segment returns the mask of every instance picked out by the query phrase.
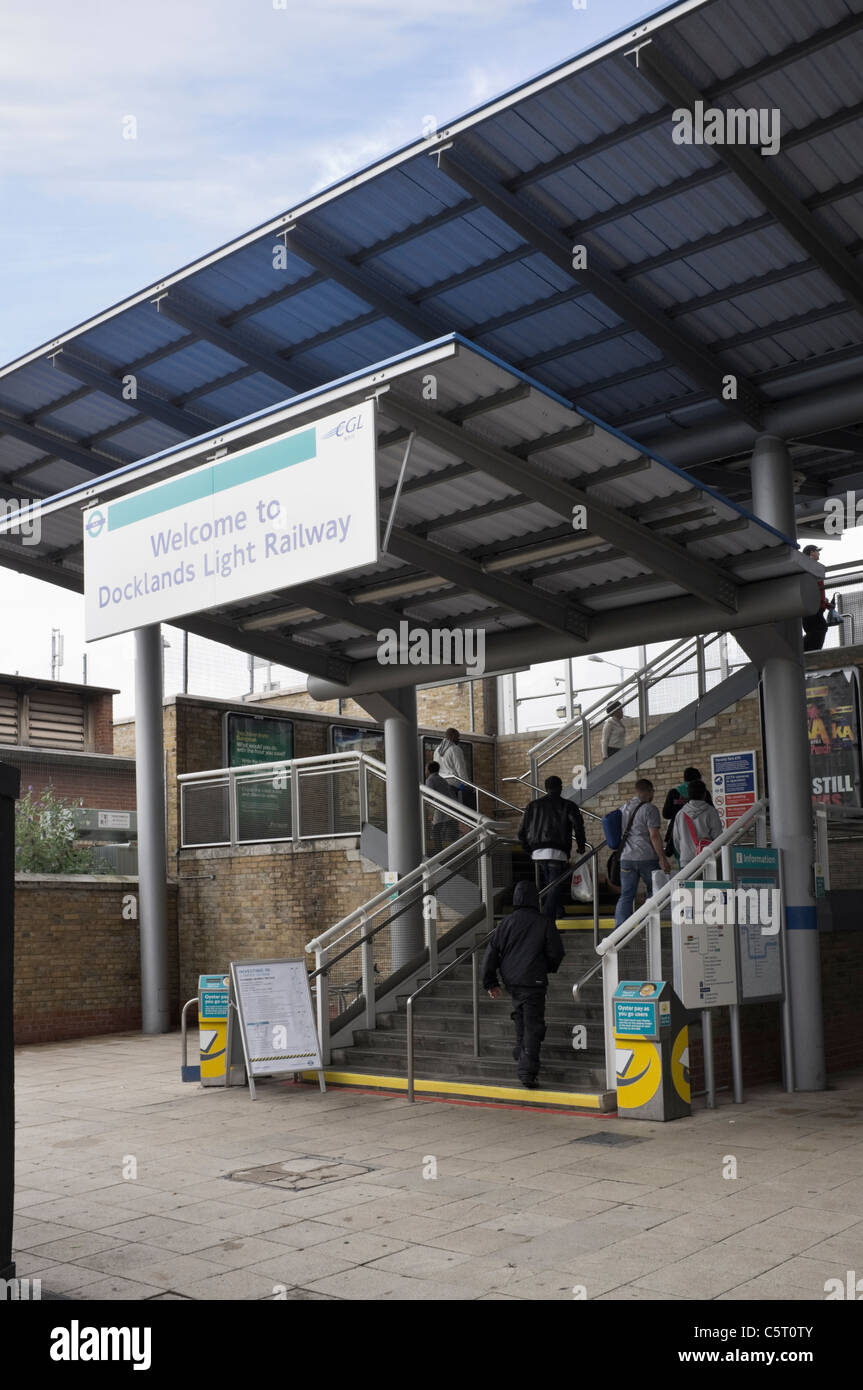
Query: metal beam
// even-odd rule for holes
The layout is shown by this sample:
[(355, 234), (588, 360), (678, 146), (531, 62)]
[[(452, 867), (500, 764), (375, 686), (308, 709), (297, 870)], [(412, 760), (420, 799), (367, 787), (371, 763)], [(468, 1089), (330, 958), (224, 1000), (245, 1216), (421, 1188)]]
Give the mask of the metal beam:
[(641, 297), (626, 286), (593, 248), (588, 251), (588, 268), (574, 270), (571, 245), (567, 237), (536, 208), (531, 208), (505, 189), (493, 175), (462, 149), (451, 148), (440, 152), (440, 165), (446, 176), (477, 198), (497, 217), (555, 265), (596, 297), (657, 347), (691, 379), (704, 386), (731, 411), (754, 424), (759, 421), (762, 402), (752, 387), (738, 375), (738, 399), (725, 400), (724, 369), (699, 342), (671, 324), (661, 307)]
[[(390, 318), (422, 341), (439, 336), (448, 331), (450, 326), (436, 316), (413, 305), (375, 272), (355, 266), (334, 248), (302, 227), (298, 227), (287, 235), (288, 245), (292, 252), (317, 269), (329, 275), (341, 285), (378, 312)], [(303, 350), (298, 344), (295, 351)]]
[[(85, 383), (102, 393), (118, 400), (132, 412), (129, 418), (111, 426), (111, 432), (119, 432), (149, 418), (159, 421), (186, 438), (210, 431), (224, 422), (191, 413), (139, 386), (134, 400), (125, 400), (122, 396), (122, 376), (137, 375), (131, 368), (109, 370), (78, 358), (64, 347), (54, 361), (55, 369), (61, 373)], [(48, 414), (63, 408), (67, 402), (62, 400), (41, 409), (37, 415)]]
[(296, 367), (286, 366), (275, 351), (250, 343), (213, 318), (191, 310), (167, 294), (160, 302), (159, 312), (199, 338), (209, 342), (234, 358), (245, 363), (255, 372), (261, 372), (284, 385), (293, 393), (300, 393), (320, 384), (319, 379)]
[(390, 552), (407, 563), (421, 566), (429, 573), (509, 608), (556, 632), (583, 639), (588, 632), (587, 612), (576, 603), (564, 601), (528, 583), (501, 575), (487, 574), (479, 564), (457, 553), (394, 527), (390, 539)]
[[(748, 68), (740, 68), (706, 90), (705, 97), (712, 104), (722, 96), (734, 93), (742, 86), (758, 82), (765, 76), (783, 69), (800, 57), (804, 57), (856, 34), (863, 24), (860, 14), (851, 14), (832, 26), (776, 52)], [(596, 155), (606, 152), (619, 144), (656, 129), (667, 122), (667, 113), (663, 111), (647, 115), (547, 161), (509, 181), (509, 186), (514, 192), (538, 182), (577, 163), (582, 165)], [(639, 66), (644, 62), (644, 55), (654, 46), (652, 42), (639, 50)]]
[[(856, 308), (863, 310), (863, 274), (829, 227), (815, 219), (793, 192), (772, 170), (767, 159), (755, 149), (741, 144), (722, 143), (711, 147), (716, 156), (730, 168), (737, 178), (765, 207), (818, 265)], [(644, 47), (639, 56), (638, 70), (674, 107), (682, 103), (694, 110), (695, 102), (705, 102), (705, 96), (675, 65), (659, 44), (651, 43)]]
[[(124, 460), (97, 454), (81, 445), (0, 411), (0, 433), (5, 433), (52, 456), (57, 456), (80, 467), (93, 477), (108, 471), (112, 471), (123, 464)], [(32, 468), (44, 466), (48, 459), (33, 462)]]
[(352, 664), (329, 653), (326, 648), (302, 644), (286, 637), (276, 637), (259, 632), (246, 631), (228, 621), (205, 614), (196, 614), (169, 620), (172, 625), (207, 639), (260, 658), (268, 662), (283, 665), (323, 679), (342, 682), (350, 678)]
[(575, 505), (586, 507), (591, 531), (637, 558), (650, 569), (666, 576), (684, 589), (733, 611), (737, 600), (737, 585), (715, 565), (688, 552), (675, 542), (661, 537), (584, 490), (529, 467), (508, 451), (469, 434), (463, 429), (390, 391), (386, 399), (386, 415), (405, 427), (415, 429), (434, 444), (545, 506), (554, 513), (571, 521)]
[[(323, 617), (350, 624), (362, 631), (375, 634), (385, 626), (398, 629), (400, 622), (407, 620), (405, 613), (384, 604), (366, 603), (352, 600), (340, 591), (323, 584), (306, 583), (293, 586), (282, 595), (285, 601), (293, 601), (315, 609)], [(431, 635), (430, 630), (422, 621), (410, 619), (413, 629), (421, 629)]]
[[(540, 662), (634, 646), (644, 642), (663, 641), (721, 630), (734, 631), (761, 622), (772, 623), (813, 611), (818, 601), (818, 584), (814, 576), (801, 570), (784, 578), (760, 581), (742, 586), (738, 611), (731, 616), (717, 605), (690, 596), (643, 604), (633, 603), (599, 615), (584, 643), (532, 626), (490, 636), (486, 643), (486, 673), (497, 673)], [(406, 668), (384, 668), (374, 661), (358, 662), (349, 686), (311, 679), (308, 689), (316, 700), (330, 700), (404, 684), (411, 677)], [(416, 683), (430, 684), (464, 675), (465, 667), (416, 668)]]

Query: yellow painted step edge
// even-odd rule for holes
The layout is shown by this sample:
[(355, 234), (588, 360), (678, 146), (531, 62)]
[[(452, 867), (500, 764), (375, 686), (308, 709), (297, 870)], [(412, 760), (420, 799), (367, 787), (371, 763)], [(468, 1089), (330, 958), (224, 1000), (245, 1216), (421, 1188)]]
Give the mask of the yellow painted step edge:
[[(593, 918), (583, 918), (567, 917), (557, 919), (556, 924), (558, 930), (563, 931), (570, 930), (593, 931)], [(599, 926), (601, 930), (612, 930), (614, 926), (614, 917), (599, 917)], [(661, 928), (670, 928), (672, 924), (668, 921), (660, 921)]]
[[(463, 1082), (434, 1081), (421, 1079), (414, 1082), (416, 1093), (443, 1094), (499, 1100), (513, 1100), (523, 1103), (537, 1103), (600, 1111), (599, 1095), (591, 1093), (575, 1093), (527, 1089), (520, 1087), (497, 1086)], [(361, 1086), (365, 1088), (407, 1091), (407, 1078), (324, 1070), (325, 1081), (334, 1085)], [(302, 1072), (303, 1080), (318, 1081), (318, 1072)]]

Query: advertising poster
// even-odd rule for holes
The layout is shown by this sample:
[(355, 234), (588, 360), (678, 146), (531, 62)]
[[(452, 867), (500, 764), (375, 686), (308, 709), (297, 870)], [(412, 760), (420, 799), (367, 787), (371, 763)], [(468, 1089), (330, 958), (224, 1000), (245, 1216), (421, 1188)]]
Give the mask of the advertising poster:
[(806, 673), (806, 700), (812, 786), (812, 801), (815, 806), (861, 807), (860, 708), (858, 674), (855, 667)]

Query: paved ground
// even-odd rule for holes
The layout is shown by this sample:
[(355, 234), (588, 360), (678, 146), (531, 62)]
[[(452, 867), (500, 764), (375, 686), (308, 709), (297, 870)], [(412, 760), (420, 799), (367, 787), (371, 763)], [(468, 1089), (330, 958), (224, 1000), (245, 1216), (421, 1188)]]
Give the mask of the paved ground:
[[(245, 1090), (207, 1090), (179, 1083), (179, 1037), (120, 1036), (22, 1048), (17, 1055), (18, 1171), (16, 1245), (19, 1276), (41, 1277), (44, 1289), (82, 1299), (513, 1299), (823, 1299), (825, 1281), (863, 1268), (863, 1073), (845, 1074), (828, 1093), (793, 1096), (763, 1088), (737, 1108), (726, 1097), (717, 1110), (665, 1125), (420, 1101), (263, 1083), (253, 1104)], [(230, 1176), (256, 1169), (250, 1182)]]

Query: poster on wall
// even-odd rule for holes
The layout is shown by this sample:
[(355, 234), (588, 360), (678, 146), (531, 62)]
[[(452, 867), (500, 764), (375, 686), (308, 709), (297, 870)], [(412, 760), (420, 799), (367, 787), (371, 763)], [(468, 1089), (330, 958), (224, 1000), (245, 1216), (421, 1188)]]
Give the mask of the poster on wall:
[(713, 802), (725, 829), (754, 806), (758, 798), (756, 753), (753, 749), (711, 755), (711, 790)]
[(859, 678), (856, 667), (810, 672), (806, 674), (806, 695), (812, 799), (814, 806), (839, 807), (860, 807), (863, 803), (861, 796), (860, 705)]
[[(237, 781), (237, 834), (241, 841), (291, 838), (291, 801), (289, 781), (284, 775), (262, 777), (254, 774), (247, 780)], [(225, 716), (226, 766), (239, 768), (261, 763), (289, 760), (293, 757), (293, 722), (285, 718), (230, 712)]]

